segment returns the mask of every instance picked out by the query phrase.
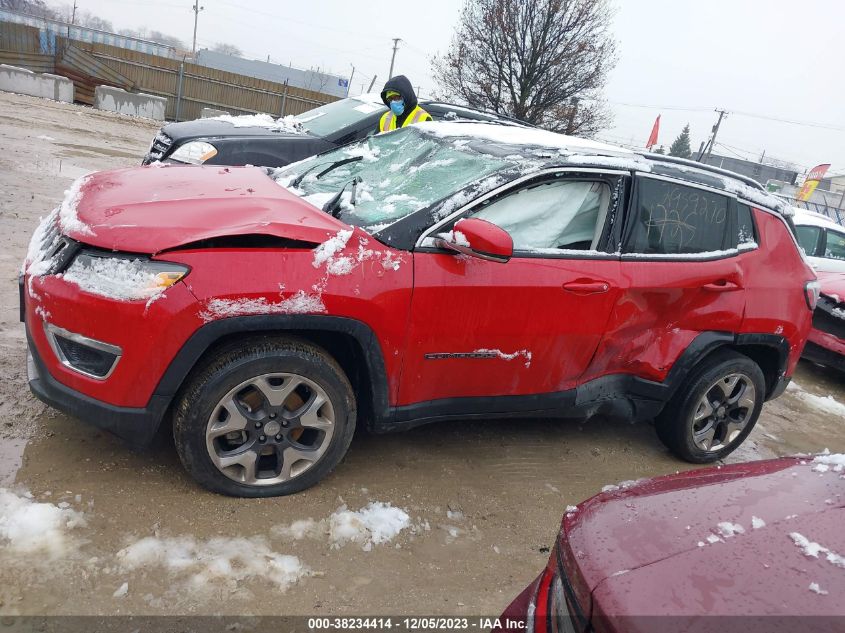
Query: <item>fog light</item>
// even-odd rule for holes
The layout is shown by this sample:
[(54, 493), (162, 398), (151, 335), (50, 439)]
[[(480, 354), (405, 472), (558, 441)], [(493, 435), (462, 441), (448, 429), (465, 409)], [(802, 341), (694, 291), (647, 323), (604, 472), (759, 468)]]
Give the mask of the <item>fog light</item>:
[(44, 326), (48, 341), (58, 360), (65, 366), (83, 375), (99, 380), (104, 380), (110, 376), (119, 361), (122, 351), (120, 347), (105, 343), (64, 329), (45, 322)]

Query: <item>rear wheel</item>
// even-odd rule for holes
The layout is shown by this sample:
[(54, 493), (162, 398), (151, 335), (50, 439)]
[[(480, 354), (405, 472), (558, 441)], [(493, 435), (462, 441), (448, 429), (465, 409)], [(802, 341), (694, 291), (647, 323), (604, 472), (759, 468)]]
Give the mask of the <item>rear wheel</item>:
[(697, 463), (713, 462), (726, 456), (738, 447), (750, 433), (760, 414), (765, 394), (765, 379), (758, 365), (749, 358), (736, 352), (726, 350), (716, 353), (693, 371), (689, 378), (670, 401), (655, 421), (658, 436), (675, 455), (688, 462)]
[(174, 418), (174, 437), (177, 450), (186, 469), (203, 486), (213, 491), (234, 496), (261, 497), (291, 494), (312, 486), (329, 473), (340, 461), (348, 449), (354, 431), (356, 415), (355, 401), (351, 386), (339, 365), (322, 349), (300, 339), (258, 339), (222, 350), (192, 381), (179, 400)]

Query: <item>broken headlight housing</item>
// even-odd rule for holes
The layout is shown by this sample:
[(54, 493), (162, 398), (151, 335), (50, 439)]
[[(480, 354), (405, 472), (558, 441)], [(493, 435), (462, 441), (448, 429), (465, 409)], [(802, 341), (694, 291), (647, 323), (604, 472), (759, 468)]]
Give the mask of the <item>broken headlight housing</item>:
[(86, 251), (80, 251), (63, 275), (65, 280), (77, 284), (82, 290), (94, 294), (120, 300), (148, 300), (155, 297), (184, 277), (190, 271), (187, 266), (171, 262), (156, 261), (131, 255), (103, 255)]

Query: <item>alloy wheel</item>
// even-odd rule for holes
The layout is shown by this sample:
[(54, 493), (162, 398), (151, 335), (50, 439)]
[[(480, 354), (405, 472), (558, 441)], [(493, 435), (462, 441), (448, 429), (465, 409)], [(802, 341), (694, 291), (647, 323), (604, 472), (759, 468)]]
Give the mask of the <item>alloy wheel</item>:
[(263, 486), (281, 483), (297, 477), (317, 463), (328, 448), (335, 428), (335, 413), (328, 395), (319, 385), (304, 376), (288, 373), (274, 373), (260, 375), (243, 382), (227, 393), (214, 408), (206, 428), (206, 446), (211, 460), (221, 473), (240, 483)]
[(752, 378), (741, 373), (733, 373), (719, 379), (708, 388), (700, 400), (693, 415), (693, 441), (698, 448), (707, 452), (715, 452), (723, 449), (734, 441), (742, 432), (750, 420), (756, 404), (757, 395)]

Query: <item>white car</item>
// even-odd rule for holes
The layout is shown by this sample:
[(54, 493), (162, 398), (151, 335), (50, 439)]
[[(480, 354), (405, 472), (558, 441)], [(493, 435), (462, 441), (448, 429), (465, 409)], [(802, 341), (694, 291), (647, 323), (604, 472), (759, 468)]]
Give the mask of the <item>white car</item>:
[(845, 227), (836, 223), (830, 218), (822, 214), (798, 208), (793, 208), (795, 213), (793, 219), (797, 232), (798, 241), (808, 258), (812, 266), (819, 272), (834, 272), (845, 273)]

